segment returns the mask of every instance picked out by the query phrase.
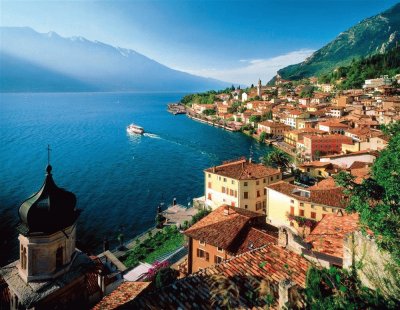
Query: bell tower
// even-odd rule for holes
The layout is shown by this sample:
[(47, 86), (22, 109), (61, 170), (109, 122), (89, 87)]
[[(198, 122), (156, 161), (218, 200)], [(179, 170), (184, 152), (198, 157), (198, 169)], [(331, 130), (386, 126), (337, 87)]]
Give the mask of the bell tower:
[(261, 90), (262, 84), (261, 85), (261, 81), (259, 78), (257, 88), (257, 97), (258, 95), (261, 99), (261, 92), (262, 94)]
[(52, 168), (49, 164), (46, 169), (46, 174), (44, 182), (40, 190), (23, 202), (19, 209), (19, 214), (21, 222), (19, 229), (19, 245), (20, 259), (17, 265), (19, 274), (25, 282), (53, 279), (68, 271), (71, 263), (73, 261), (76, 254), (75, 244), (76, 240), (76, 231), (75, 224), (80, 212), (76, 208), (76, 198), (74, 194), (70, 192), (58, 187), (55, 183), (52, 176)]

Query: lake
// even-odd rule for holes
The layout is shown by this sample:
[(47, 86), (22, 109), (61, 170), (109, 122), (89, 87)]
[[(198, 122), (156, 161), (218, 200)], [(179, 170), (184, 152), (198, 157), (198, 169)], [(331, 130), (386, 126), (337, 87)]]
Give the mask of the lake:
[[(108, 236), (116, 245), (116, 238), (121, 230), (127, 239), (131, 238), (154, 225), (157, 205), (162, 201), (169, 205), (175, 196), (178, 203), (186, 205), (195, 197), (203, 196), (204, 190), (203, 170), (226, 160), (249, 155), (251, 148), (255, 161), (271, 149), (242, 134), (230, 132), (191, 120), (183, 115), (174, 116), (166, 111), (166, 104), (178, 101), (185, 93), (65, 93), (9, 94), (1, 93), (0, 101), (0, 265), (17, 258), (17, 238), (18, 208), (23, 201), (40, 188), (44, 179), (47, 162), (47, 144), (51, 147), (50, 163), (53, 167), (53, 177), (57, 185), (75, 193), (78, 199), (77, 207), (83, 210), (78, 222), (78, 246), (86, 251), (97, 253), (101, 250), (104, 236)], [(126, 132), (126, 125), (135, 123), (143, 127), (148, 134), (142, 136), (129, 136)]]

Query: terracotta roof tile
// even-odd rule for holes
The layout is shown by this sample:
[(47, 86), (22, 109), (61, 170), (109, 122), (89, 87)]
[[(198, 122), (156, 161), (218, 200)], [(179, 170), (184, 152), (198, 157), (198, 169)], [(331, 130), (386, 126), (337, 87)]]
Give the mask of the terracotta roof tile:
[(115, 309), (125, 304), (136, 297), (145, 289), (146, 289), (150, 282), (124, 282), (108, 295), (103, 298), (100, 302), (93, 307), (93, 310), (108, 310)]
[(359, 215), (355, 213), (353, 214), (346, 214), (341, 216), (336, 214), (328, 214), (321, 220), (310, 234), (305, 241), (311, 243), (314, 251), (322, 253), (341, 258), (343, 258), (343, 240), (346, 234), (356, 231), (359, 226)]
[[(312, 202), (313, 203), (333, 207), (345, 208), (347, 204), (346, 199), (343, 188), (339, 187), (335, 188), (301, 188), (297, 186), (281, 181), (267, 186), (269, 188), (284, 194), (302, 201)], [(310, 191), (310, 197), (301, 196), (296, 193), (299, 189), (305, 191)]]
[[(197, 240), (222, 248), (227, 251), (235, 254), (242, 253), (250, 243), (253, 243), (253, 247), (258, 247), (268, 242), (276, 242), (277, 234), (276, 228), (265, 223), (265, 215), (243, 209), (226, 206), (221, 206), (185, 231), (185, 235)], [(229, 214), (226, 213), (229, 209)]]
[(214, 173), (218, 175), (224, 176), (238, 180), (257, 179), (267, 177), (273, 175), (281, 173), (279, 170), (271, 167), (267, 167), (261, 164), (258, 164), (247, 161), (244, 159), (209, 168), (204, 171)]
[[(240, 297), (239, 299), (231, 298), (232, 307), (236, 309), (264, 309), (266, 304), (259, 304), (256, 308), (249, 298), (249, 291), (253, 292), (259, 286), (262, 279), (270, 281), (271, 285), (276, 288), (279, 282), (283, 280), (290, 279), (299, 287), (305, 287), (306, 272), (309, 266), (309, 262), (301, 256), (273, 244), (270, 244), (264, 247), (250, 251), (219, 264), (205, 269), (177, 281), (173, 284), (156, 291), (145, 293), (123, 307), (127, 309), (175, 309), (180, 308), (213, 309), (217, 307), (212, 304), (213, 300), (211, 291), (212, 287), (215, 282), (213, 275), (218, 275), (222, 277), (238, 288)], [(271, 309), (277, 308), (277, 303), (275, 303)]]

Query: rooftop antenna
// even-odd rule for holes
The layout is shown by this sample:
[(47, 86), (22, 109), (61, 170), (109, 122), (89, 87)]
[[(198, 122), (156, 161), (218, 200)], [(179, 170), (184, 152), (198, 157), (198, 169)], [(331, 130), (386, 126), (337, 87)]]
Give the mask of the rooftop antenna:
[(50, 153), (51, 149), (49, 144), (48, 143), (47, 149), (48, 165), (50, 165)]

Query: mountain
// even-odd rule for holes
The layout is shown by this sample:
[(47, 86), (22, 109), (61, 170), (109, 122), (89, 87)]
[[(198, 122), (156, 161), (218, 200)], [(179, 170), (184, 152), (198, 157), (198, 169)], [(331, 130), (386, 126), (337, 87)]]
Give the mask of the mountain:
[(215, 80), (196, 76), (169, 68), (132, 50), (112, 46), (96, 41), (90, 41), (82, 37), (64, 38), (53, 32), (44, 34), (39, 33), (28, 27), (0, 27), (0, 92), (70, 91), (198, 91), (225, 88), (231, 84)]
[(315, 52), (302, 63), (291, 65), (279, 70), (278, 73), (283, 79), (290, 79), (294, 80), (306, 77), (317, 76), (323, 73), (327, 73), (337, 67), (350, 64), (353, 58), (358, 58), (367, 56), (378, 53), (382, 53), (394, 47), (400, 40), (400, 2), (394, 6), (381, 14), (365, 19), (360, 22), (346, 31), (339, 34), (334, 40)]

